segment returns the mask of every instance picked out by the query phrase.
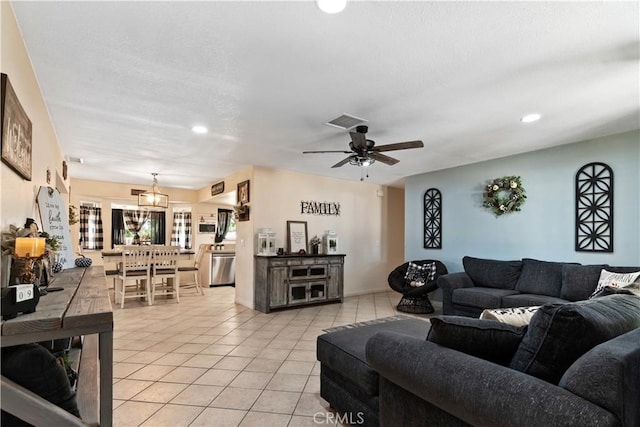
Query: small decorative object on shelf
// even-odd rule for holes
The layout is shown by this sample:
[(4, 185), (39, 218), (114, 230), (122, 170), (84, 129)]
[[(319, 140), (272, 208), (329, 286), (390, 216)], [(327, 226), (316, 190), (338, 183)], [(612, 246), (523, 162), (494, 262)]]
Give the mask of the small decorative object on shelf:
[(269, 228), (260, 228), (257, 237), (257, 255), (264, 256), (271, 256), (276, 255), (276, 248), (275, 239), (276, 233)]
[(75, 259), (75, 264), (77, 267), (86, 268), (90, 267), (92, 264), (92, 259), (81, 255), (81, 256)]
[(324, 254), (338, 254), (338, 236), (334, 231), (330, 230), (326, 230), (323, 238)]
[(485, 186), (484, 195), (483, 206), (489, 209), (494, 213), (496, 217), (509, 213), (520, 211), (523, 204), (526, 198), (526, 193), (521, 181), (521, 176), (506, 176), (501, 178), (497, 178)]
[(318, 235), (314, 235), (311, 239), (309, 243), (312, 250), (312, 254), (319, 254), (319, 247), (321, 243), (321, 241), (319, 237), (316, 236)]

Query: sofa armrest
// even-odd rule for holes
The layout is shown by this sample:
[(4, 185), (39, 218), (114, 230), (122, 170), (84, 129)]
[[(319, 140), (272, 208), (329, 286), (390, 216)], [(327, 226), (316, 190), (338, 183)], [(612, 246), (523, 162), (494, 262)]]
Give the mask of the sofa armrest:
[(440, 289), (442, 289), (443, 309), (443, 314), (454, 314), (455, 312), (453, 307), (452, 296), (454, 290), (460, 288), (466, 288), (475, 286), (472, 280), (466, 272), (459, 272), (458, 273), (454, 273), (442, 275), (437, 279), (437, 284)]
[[(564, 389), (517, 371), (423, 340), (391, 332), (378, 332), (367, 342), (366, 351), (367, 362), (383, 377), (429, 403), (462, 420), (473, 425), (500, 426), (529, 425), (584, 425), (615, 426), (620, 424), (615, 415)], [(393, 396), (380, 395), (380, 399), (393, 399)]]

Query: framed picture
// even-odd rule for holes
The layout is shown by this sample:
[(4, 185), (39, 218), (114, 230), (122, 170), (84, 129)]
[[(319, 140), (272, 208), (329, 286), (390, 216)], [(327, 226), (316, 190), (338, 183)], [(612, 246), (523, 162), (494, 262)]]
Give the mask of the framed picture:
[(287, 242), (288, 250), (290, 254), (295, 254), (302, 250), (308, 253), (307, 240), (307, 221), (287, 221)]
[(251, 181), (247, 180), (237, 184), (237, 204), (244, 204), (249, 203), (250, 199), (250, 182)]
[(1, 74), (0, 124), (1, 154), (2, 161), (6, 164), (19, 175), (26, 180), (31, 181), (32, 175), (32, 124), (21, 105), (12, 87), (6, 74)]

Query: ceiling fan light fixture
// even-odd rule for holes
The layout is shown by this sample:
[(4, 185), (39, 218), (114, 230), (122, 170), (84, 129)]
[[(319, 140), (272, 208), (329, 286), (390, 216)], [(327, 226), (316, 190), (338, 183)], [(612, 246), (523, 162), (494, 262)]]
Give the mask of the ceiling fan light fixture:
[(524, 116), (520, 119), (521, 122), (526, 123), (532, 123), (537, 121), (540, 120), (541, 116), (540, 114), (536, 113), (531, 113), (533, 114), (528, 114)]
[(191, 128), (194, 133), (201, 134), (206, 134), (208, 131), (207, 127), (200, 125), (195, 125)]
[(160, 192), (158, 185), (157, 178), (158, 173), (152, 173), (153, 177), (153, 183), (151, 191), (148, 191), (138, 194), (138, 207), (153, 207), (168, 208), (168, 195)]
[(317, 6), (324, 12), (328, 14), (335, 14), (343, 11), (346, 6), (347, 0), (316, 0)]
[(368, 167), (375, 163), (375, 160), (370, 158), (364, 157), (354, 157), (349, 160), (350, 164), (355, 166), (364, 167)]

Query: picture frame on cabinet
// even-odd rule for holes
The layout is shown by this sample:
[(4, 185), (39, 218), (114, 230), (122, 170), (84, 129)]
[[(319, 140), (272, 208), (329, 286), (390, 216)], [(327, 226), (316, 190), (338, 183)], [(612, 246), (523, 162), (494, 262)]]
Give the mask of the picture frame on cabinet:
[(288, 252), (291, 254), (295, 254), (300, 253), (301, 250), (304, 250), (304, 254), (308, 252), (308, 245), (307, 221), (287, 221), (287, 242)]

